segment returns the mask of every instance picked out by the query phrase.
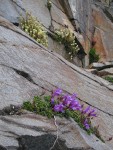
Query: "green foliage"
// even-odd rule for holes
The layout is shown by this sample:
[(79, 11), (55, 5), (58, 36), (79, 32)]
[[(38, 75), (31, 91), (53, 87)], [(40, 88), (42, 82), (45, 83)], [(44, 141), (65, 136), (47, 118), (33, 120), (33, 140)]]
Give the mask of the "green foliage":
[(64, 44), (66, 51), (70, 56), (70, 59), (74, 59), (73, 58), (79, 50), (79, 48), (75, 40), (75, 36), (73, 32), (70, 31), (70, 29), (66, 28), (62, 29), (59, 29), (55, 30), (55, 34), (54, 39), (60, 43)]
[(23, 109), (27, 109), (26, 110), (34, 112), (41, 115), (46, 116), (49, 118), (52, 118), (53, 116), (53, 111), (52, 111), (50, 103), (47, 101), (50, 101), (50, 97), (48, 96), (49, 97), (44, 97), (44, 99), (43, 101), (40, 97), (36, 96), (35, 96), (32, 102), (28, 102), (28, 101), (23, 103)]
[(90, 64), (94, 62), (98, 62), (100, 58), (98, 54), (96, 54), (96, 52), (95, 48), (91, 48), (89, 52), (89, 62)]
[(109, 76), (105, 76), (107, 77), (104, 77), (104, 79), (112, 83), (113, 83), (113, 77)]
[[(69, 118), (73, 118), (75, 122), (77, 122), (80, 127), (85, 130), (86, 130), (86, 132), (90, 135), (92, 133), (96, 135), (99, 139), (104, 142), (100, 135), (97, 127), (92, 128), (94, 127), (91, 126), (91, 128), (87, 130), (85, 128), (82, 121), (80, 120), (84, 120), (84, 116), (85, 118), (84, 113), (82, 116), (81, 113), (78, 111), (73, 111), (68, 109), (64, 111), (66, 112), (61, 113), (57, 112), (55, 112), (52, 108), (52, 106), (50, 102), (51, 100), (51, 96), (46, 96), (42, 98), (38, 96), (35, 96), (32, 102), (30, 102), (28, 101), (23, 103), (23, 107), (22, 108), (35, 113), (39, 114), (43, 116), (47, 116), (49, 118), (53, 118), (55, 116), (64, 117), (68, 119)], [(89, 121), (88, 121), (90, 125), (91, 125), (91, 122), (89, 118)]]
[(33, 17), (31, 14), (27, 13), (26, 14), (26, 18), (21, 17), (20, 20), (20, 26), (22, 29), (23, 30), (33, 38), (39, 43), (46, 47), (48, 46), (48, 40), (46, 32), (43, 27), (37, 19), (38, 18)]

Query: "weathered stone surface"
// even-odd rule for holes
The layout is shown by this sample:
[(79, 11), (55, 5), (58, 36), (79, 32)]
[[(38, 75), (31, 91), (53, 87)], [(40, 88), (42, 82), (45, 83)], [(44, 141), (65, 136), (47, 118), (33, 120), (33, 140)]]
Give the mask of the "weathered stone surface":
[(90, 66), (90, 68), (100, 68), (106, 65), (103, 64), (105, 63), (100, 63), (96, 62), (98, 63), (92, 63)]
[[(99, 125), (99, 130), (106, 144), (95, 141), (98, 139), (93, 135), (89, 136), (75, 125), (65, 129), (64, 127), (59, 129), (65, 131), (69, 130), (70, 132), (65, 134), (61, 134), (61, 138), (65, 139), (68, 146), (70, 148), (73, 144), (73, 148), (82, 147), (84, 149), (88, 149), (104, 150), (113, 149), (113, 142), (109, 138), (113, 137), (113, 85), (102, 79), (75, 66), (67, 61), (57, 54), (49, 51), (42, 46), (37, 43), (27, 35), (18, 28), (13, 25), (6, 20), (1, 17), (0, 18), (0, 70), (1, 68), (0, 75), (0, 96), (0, 110), (7, 106), (11, 104), (19, 105), (23, 103), (23, 101), (32, 99), (34, 95), (42, 94), (45, 90), (47, 94), (57, 87), (59, 87), (66, 91), (70, 93), (76, 92), (80, 100), (94, 107), (98, 110), (99, 117), (95, 118), (94, 124)], [(18, 147), (18, 141), (15, 139), (19, 136), (28, 134), (26, 135), (38, 136), (40, 132), (36, 132), (37, 126), (41, 127), (45, 126), (48, 127), (46, 123), (42, 121), (43, 125), (38, 122), (39, 118), (32, 119), (33, 117), (28, 116), (0, 116), (0, 129), (1, 135), (0, 137), (1, 145), (6, 147), (9, 146), (11, 150), (12, 146)], [(49, 124), (50, 130), (54, 128), (54, 119), (51, 127)], [(51, 125), (51, 121), (47, 120)]]
[[(68, 0), (66, 1), (64, 0), (60, 1), (60, 2), (62, 5), (66, 13), (70, 19), (75, 29), (75, 30), (78, 34), (78, 36), (76, 35), (78, 40), (79, 40), (79, 36), (82, 35), (82, 40), (80, 40), (80, 41), (86, 52), (87, 52), (87, 48), (88, 48), (86, 44), (86, 41), (90, 39), (90, 36), (88, 32), (88, 28), (90, 28), (90, 30), (92, 30), (92, 23), (93, 23), (91, 19), (93, 18), (88, 14), (91, 14), (91, 8), (92, 0), (85, 0), (87, 1), (81, 0), (70, 0), (72, 1)], [(88, 26), (90, 23), (90, 27)], [(89, 31), (91, 32), (93, 31)]]
[(63, 44), (61, 44), (55, 41), (50, 38), (48, 38), (49, 43), (48, 48), (50, 51), (54, 51), (59, 54), (65, 58), (66, 54), (66, 52)]
[(113, 74), (113, 68), (108, 68), (110, 69), (105, 69), (103, 70), (109, 74)]
[[(11, 22), (18, 26), (19, 24), (19, 19), (21, 15), (24, 16), (25, 16), (26, 12), (28, 12), (30, 13), (40, 21), (44, 27), (47, 32), (50, 32), (50, 28), (51, 24), (53, 25), (54, 29), (60, 28), (63, 26), (67, 25), (70, 29), (74, 31), (74, 27), (64, 11), (61, 5), (58, 0), (52, 0), (52, 4), (51, 13), (49, 11), (47, 7), (47, 1), (43, 0), (38, 0), (40, 1), (34, 0), (7, 0), (0, 0), (0, 15), (5, 18), (9, 20)], [(48, 49), (52, 49), (51, 50), (56, 52), (61, 55), (65, 58), (66, 58), (66, 53), (63, 45), (59, 44), (59, 43), (54, 41), (53, 38), (49, 37), (48, 44)], [(84, 46), (84, 41), (82, 35), (80, 35), (77, 33), (75, 33), (78, 39)], [(78, 60), (77, 65), (80, 66), (81, 66), (81, 63), (80, 65)]]
[[(82, 88), (84, 82), (86, 80), (87, 83), (87, 79), (88, 78), (84, 77), (84, 81), (81, 80), (82, 78), (82, 74), (80, 77), (79, 73), (78, 73), (75, 74), (74, 68), (71, 72), (70, 69), (70, 68), (62, 62), (55, 56), (53, 59), (54, 52), (53, 54), (38, 47), (37, 46), (36, 44), (32, 42), (28, 39), (21, 35), (17, 34), (17, 33), (7, 29), (0, 27), (1, 33), (1, 49), (4, 49), (1, 51), (0, 58), (1, 56), (0, 63), (1, 64), (8, 66), (11, 71), (13, 67), (14, 68), (18, 70), (23, 71), (29, 74), (34, 82), (34, 83), (38, 85), (38, 83), (41, 87), (45, 86), (45, 89), (49, 89), (52, 90), (53, 86), (58, 86), (68, 91), (73, 92), (75, 91), (75, 85), (78, 84), (78, 88), (76, 89), (78, 93), (81, 93), (84, 88)], [(5, 48), (3, 45), (3, 40), (4, 38), (8, 40), (9, 41), (5, 41)], [(85, 98), (87, 94), (83, 93), (84, 98)], [(82, 72), (82, 70), (78, 68), (78, 72), (80, 71)], [(70, 80), (66, 80), (69, 78), (67, 77), (70, 77)], [(99, 80), (97, 77), (97, 82), (99, 82)], [(93, 82), (96, 84), (99, 86), (98, 83)], [(72, 87), (68, 88), (70, 84), (71, 86)], [(76, 66), (74, 66), (72, 67), (76, 68)], [(48, 72), (48, 68), (50, 68), (50, 69)], [(62, 69), (62, 74), (60, 73), (61, 71)], [(92, 84), (92, 80), (88, 82), (91, 82)], [(10, 37), (8, 35), (9, 33)], [(84, 75), (85, 73), (85, 72), (83, 73)], [(21, 73), (20, 76), (22, 76)], [(92, 75), (91, 78), (93, 78)], [(72, 82), (75, 81), (75, 83)], [(100, 99), (102, 98), (103, 99), (101, 96)], [(50, 81), (51, 78), (51, 83)], [(45, 82), (46, 84), (43, 83)], [(18, 51), (17, 49), (18, 47)], [(68, 75), (67, 73), (68, 71)], [(54, 72), (54, 76), (53, 74)], [(63, 79), (62, 77), (63, 75)]]
[(109, 75), (113, 75), (113, 68), (108, 68), (110, 69), (105, 69), (101, 71), (98, 72), (98, 75), (102, 77), (103, 76)]
[[(22, 76), (18, 75), (15, 71), (7, 66), (0, 65), (0, 90), (1, 88), (0, 93), (0, 101), (1, 109), (5, 107), (3, 106), (7, 106), (11, 104), (11, 103), (15, 105), (19, 105), (22, 104), (23, 100), (24, 98), (24, 100), (29, 99), (32, 97), (30, 96), (36, 95), (38, 91), (41, 95), (42, 90), (37, 86), (29, 82), (26, 81), (28, 80), (25, 80)], [(26, 92), (26, 96), (25, 94)]]
[(98, 71), (95, 69), (84, 69), (87, 71), (93, 74), (97, 74)]
[(74, 28), (68, 18), (65, 13), (60, 10), (56, 5), (52, 5), (51, 11), (53, 22), (54, 23), (54, 22), (57, 24), (54, 24), (54, 27), (56, 29), (60, 28), (65, 25), (66, 25), (72, 30), (74, 30)]
[(37, 17), (37, 18), (46, 28), (50, 28), (49, 27), (51, 23), (51, 19), (50, 14), (47, 7), (47, 1), (43, 0), (39, 1), (35, 0), (30, 1), (32, 0), (23, 0), (23, 6), (25, 9), (26, 10), (29, 12), (31, 12), (33, 16)]
[(93, 64), (89, 65), (89, 68), (94, 68), (98, 70), (103, 70), (109, 68), (113, 68), (113, 63), (111, 62), (103, 62), (105, 63), (99, 62), (94, 62), (96, 63), (91, 63)]
[[(84, 38), (84, 48), (86, 53), (88, 54), (93, 42), (91, 41), (95, 41), (96, 43), (94, 47), (99, 55), (100, 55), (100, 62), (103, 61), (108, 61), (113, 60), (113, 52), (112, 54), (113, 48), (113, 25), (113, 4), (110, 2), (109, 4), (107, 0), (105, 3), (105, 0), (100, 1), (98, 0), (76, 0), (71, 0), (67, 1), (63, 0), (61, 2), (62, 6), (64, 6), (65, 11), (71, 20), (77, 32), (82, 34)], [(89, 60), (88, 55), (86, 55), (85, 63), (85, 67), (89, 65)], [(71, 7), (71, 12), (70, 10)]]
[[(76, 149), (85, 150), (106, 150), (110, 150), (111, 149), (99, 140), (93, 135), (89, 136), (90, 135), (86, 135), (85, 131), (81, 130), (78, 126), (77, 124), (72, 121), (68, 121), (65, 119), (61, 119), (57, 117), (56, 118), (56, 122), (58, 126), (58, 132), (54, 122), (54, 119), (49, 120), (44, 117), (32, 114), (25, 114), (27, 115), (15, 116), (8, 116), (0, 117), (0, 129), (1, 127), (0, 133), (3, 136), (0, 136), (1, 145), (3, 145), (9, 150), (14, 146), (16, 150), (19, 146), (19, 150), (20, 150), (25, 147), (25, 150), (29, 150), (29, 149), (34, 147), (34, 149), (32, 150), (35, 150), (40, 147), (40, 150), (42, 149), (44, 150), (45, 146), (50, 148), (52, 147), (57, 137), (51, 135), (56, 135), (58, 134), (59, 138), (60, 139), (58, 140), (63, 139), (64, 142), (59, 142), (59, 146), (55, 146), (54, 150), (61, 150), (61, 146), (62, 147), (66, 150), (66, 148), (69, 149), (78, 150)], [(45, 142), (45, 138), (48, 137), (49, 135), (49, 139), (46, 139), (46, 144)], [(63, 143), (65, 143), (65, 146), (63, 146)], [(29, 141), (29, 145), (28, 143), (27, 141)], [(87, 143), (86, 141), (87, 138)]]
[(5, 0), (0, 0), (0, 16), (1, 16), (7, 19), (11, 22), (15, 23), (19, 23), (19, 18), (22, 13), (24, 16), (25, 12), (24, 14), (24, 9), (22, 5), (22, 1), (20, 0), (7, 0), (9, 1)]
[[(88, 24), (88, 22), (91, 21), (89, 17), (89, 15), (91, 12), (91, 8), (92, 0), (85, 0), (87, 1), (81, 0), (75, 0), (77, 1), (71, 0), (72, 1), (68, 0), (68, 2), (72, 11), (72, 13), (73, 17), (69, 16), (74, 19), (73, 22), (74, 20), (78, 30), (79, 27), (84, 36), (86, 36), (85, 33), (86, 35)], [(90, 22), (90, 28), (92, 23), (93, 22)]]
[(93, 7), (93, 13), (94, 21), (96, 28), (94, 36), (94, 40), (96, 43), (94, 47), (99, 55), (100, 55), (100, 61), (112, 61), (113, 59), (113, 43), (112, 45), (113, 41), (112, 43), (113, 39), (113, 24), (107, 17), (102, 10), (97, 7)]

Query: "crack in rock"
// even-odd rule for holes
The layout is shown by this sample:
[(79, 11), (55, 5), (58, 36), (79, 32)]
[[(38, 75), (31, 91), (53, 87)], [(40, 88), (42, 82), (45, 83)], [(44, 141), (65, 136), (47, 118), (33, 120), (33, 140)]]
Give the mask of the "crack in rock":
[(43, 89), (50, 92), (52, 91), (45, 88), (44, 87), (39, 85), (40, 84), (35, 83), (31, 76), (26, 72), (21, 70), (19, 70), (15, 68), (2, 64), (0, 64), (1, 65), (12, 69), (19, 75), (23, 77), (30, 82), (35, 85), (38, 86)]
[(25, 9), (21, 7), (22, 3), (19, 4), (19, 1), (18, 3), (14, 0), (10, 0), (15, 4), (25, 12), (27, 11)]
[(48, 52), (48, 53), (52, 55), (60, 61), (71, 68), (72, 70), (77, 72), (82, 75), (94, 81), (100, 85), (105, 87), (110, 90), (113, 91), (113, 88), (109, 87), (109, 85), (106, 85), (102, 82), (92, 78), (92, 77), (89, 76), (84, 73), (81, 72), (72, 65), (68, 63), (70, 62), (67, 63), (66, 60), (65, 60), (59, 56), (54, 53), (53, 53), (49, 51), (48, 50), (48, 49), (43, 46), (42, 45), (38, 43), (34, 40), (25, 34), (24, 34), (19, 31), (15, 29), (15, 30), (3, 25), (0, 25), (10, 30), (12, 30), (12, 31), (17, 33), (21, 35), (22, 36), (23, 36), (28, 39), (32, 42), (37, 45), (41, 48), (44, 48), (42, 49)]
[(94, 81), (100, 85), (105, 87), (110, 90), (113, 91), (113, 88), (109, 87), (109, 84), (108, 86), (104, 84), (104, 83), (100, 81), (100, 83), (98, 80), (94, 79), (93, 78), (89, 76), (84, 73), (81, 72), (72, 65), (68, 63), (62, 58), (54, 53), (52, 53), (49, 51), (48, 50), (48, 49), (43, 46), (42, 45), (38, 43), (30, 37), (25, 34), (22, 33), (15, 28), (16, 29), (13, 29), (7, 26), (5, 26), (2, 24), (0, 24), (0, 26), (2, 26), (10, 30), (12, 30), (12, 31), (17, 33), (21, 35), (22, 36), (23, 36), (28, 39), (32, 42), (37, 45), (41, 48), (44, 48), (42, 49), (46, 51), (55, 57), (63, 63), (68, 66), (73, 70), (84, 76), (85, 76), (90, 79)]
[(113, 114), (106, 112), (105, 111), (98, 108), (99, 107), (94, 106), (91, 104), (83, 100), (82, 100), (78, 97), (77, 97), (79, 100), (87, 104), (88, 105), (89, 105), (94, 108), (95, 108), (100, 111), (110, 116), (113, 116)]
[[(55, 132), (55, 130), (43, 127), (33, 126), (28, 125), (26, 124), (22, 124), (15, 121), (11, 119), (6, 118), (1, 116), (0, 119), (1, 120), (7, 123), (7, 124), (11, 124), (24, 128), (36, 131), (37, 132), (48, 133), (52, 132), (50, 133)], [(17, 136), (19, 136), (18, 134)]]
[[(2, 64), (0, 64), (1, 65), (2, 65), (9, 68), (13, 69), (17, 74), (23, 77), (30, 82), (35, 85), (38, 86), (44, 90), (51, 92), (52, 92), (52, 91), (45, 88), (34, 82), (34, 80), (32, 78), (27, 72), (19, 70), (9, 66)], [(83, 100), (82, 100), (78, 97), (77, 97), (79, 100), (93, 107), (94, 108), (95, 108), (100, 111), (110, 116), (113, 116), (113, 114), (111, 114), (105, 111), (98, 108), (99, 107), (94, 106), (91, 104)], [(8, 107), (8, 111), (7, 110), (7, 108), (5, 112), (5, 109), (4, 109), (0, 111), (0, 115), (2, 115), (3, 113), (3, 115), (7, 114), (7, 112), (9, 111), (9, 112), (13, 114), (14, 113), (16, 112), (14, 111), (10, 111), (9, 110), (12, 108)], [(62, 90), (65, 92), (69, 94), (70, 93), (65, 90)], [(52, 85), (52, 86), (56, 87), (53, 85)]]

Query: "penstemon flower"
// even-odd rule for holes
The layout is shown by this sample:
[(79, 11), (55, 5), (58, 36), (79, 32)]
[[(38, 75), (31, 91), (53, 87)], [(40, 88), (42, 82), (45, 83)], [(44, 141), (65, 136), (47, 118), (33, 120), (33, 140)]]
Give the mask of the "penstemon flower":
[(87, 117), (84, 121), (84, 123), (83, 123), (85, 128), (88, 130), (90, 127), (89, 123), (88, 125), (88, 121)]
[(88, 106), (84, 111), (83, 109), (82, 113), (85, 114), (90, 110), (90, 106)]
[(64, 107), (65, 107), (61, 102), (60, 104), (56, 104), (54, 107), (54, 111), (59, 112), (64, 112)]
[(58, 96), (62, 94), (62, 90), (58, 88), (58, 89), (55, 90), (52, 95), (53, 99), (55, 96)]

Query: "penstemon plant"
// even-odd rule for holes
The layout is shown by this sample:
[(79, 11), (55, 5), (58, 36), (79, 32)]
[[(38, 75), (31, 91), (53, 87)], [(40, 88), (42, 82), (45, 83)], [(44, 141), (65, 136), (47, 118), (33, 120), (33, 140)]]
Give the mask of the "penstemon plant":
[[(86, 130), (89, 130), (91, 127), (91, 119), (92, 117), (96, 117), (97, 116), (96, 111), (97, 110), (93, 109), (89, 106), (88, 107), (84, 109), (83, 105), (81, 105), (77, 98), (77, 95), (75, 93), (71, 95), (67, 94), (62, 94), (62, 90), (60, 89), (55, 90), (52, 94), (51, 99), (51, 104), (53, 111), (61, 113), (65, 113), (64, 114), (68, 112), (69, 113), (72, 118), (73, 118), (72, 114), (76, 114), (75, 115), (75, 121), (76, 119), (77, 118), (79, 122), (78, 123), (82, 125)], [(71, 113), (69, 112), (73, 112), (71, 115)]]
[(69, 118), (73, 118), (75, 122), (77, 122), (80, 127), (85, 130), (89, 134), (93, 133), (94, 134), (103, 142), (105, 141), (102, 139), (100, 134), (98, 130), (98, 126), (96, 127), (92, 127), (91, 123), (91, 119), (92, 119), (95, 117), (97, 117), (96, 109), (95, 109), (90, 106), (89, 106), (85, 108), (84, 109), (84, 105), (80, 104), (79, 100), (77, 98), (77, 94), (75, 93), (71, 95), (69, 94), (64, 94), (62, 90), (58, 88), (59, 89), (54, 90), (50, 96), (46, 96), (42, 98), (43, 97), (35, 96), (32, 103), (28, 101), (23, 103), (23, 108), (41, 115), (46, 116), (49, 118), (51, 118), (55, 116), (55, 115), (57, 116)]

